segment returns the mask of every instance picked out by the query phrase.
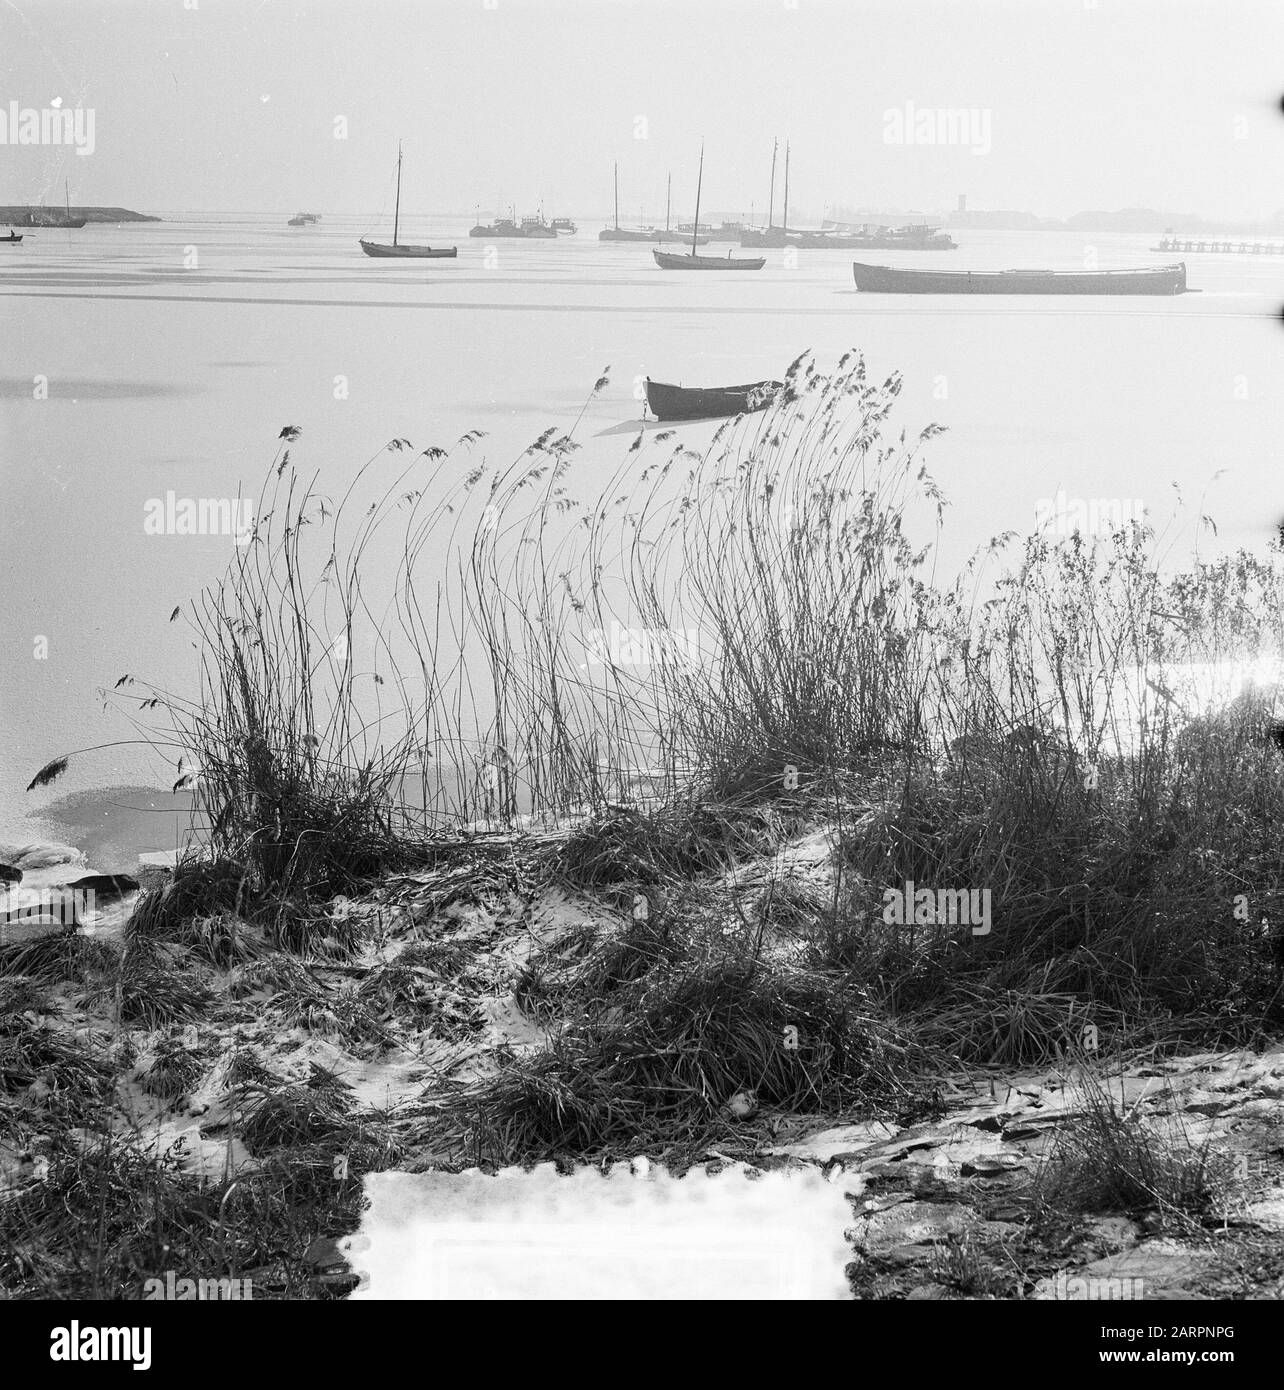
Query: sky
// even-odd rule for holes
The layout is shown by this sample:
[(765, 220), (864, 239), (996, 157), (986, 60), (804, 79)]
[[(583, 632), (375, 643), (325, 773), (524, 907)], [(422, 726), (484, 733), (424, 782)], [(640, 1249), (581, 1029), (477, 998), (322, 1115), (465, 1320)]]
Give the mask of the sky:
[[(940, 211), (965, 193), (971, 208), (1018, 209), (1058, 218), (1081, 210), (1141, 207), (1252, 221), (1284, 211), (1283, 4), (1246, 0), (894, 0), (347, 0), (0, 0), (0, 109), (81, 106), (93, 112), (94, 152), (80, 156), (61, 146), (0, 144), (0, 201), (59, 200), (67, 178), (73, 203), (162, 211), (381, 213), (390, 208), (398, 139), (405, 143), (403, 206), (409, 214), (532, 211), (587, 217), (610, 214), (613, 162), (619, 161), (623, 221), (663, 218), (666, 175), (673, 172), (675, 208), (690, 214), (701, 141), (705, 147), (704, 209), (730, 216), (766, 209), (773, 138), (782, 142), (791, 143), (791, 207), (817, 214), (826, 204)], [(946, 111), (971, 113), (965, 125), (938, 129), (952, 144), (895, 138), (911, 106), (910, 130)]]

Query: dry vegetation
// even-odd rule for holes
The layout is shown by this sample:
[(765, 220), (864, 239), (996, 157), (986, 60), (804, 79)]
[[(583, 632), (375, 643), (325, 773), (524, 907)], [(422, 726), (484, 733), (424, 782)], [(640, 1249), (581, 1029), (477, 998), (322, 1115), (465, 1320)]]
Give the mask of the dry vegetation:
[[(1138, 527), (1108, 538), (1000, 537), (952, 584), (934, 575), (930, 537), (946, 511), (919, 452), (936, 431), (885, 438), (901, 382), (871, 383), (852, 354), (827, 378), (800, 358), (775, 409), (725, 425), (699, 457), (662, 432), (639, 436), (615, 477), (591, 504), (572, 494), (573, 434), (547, 433), (505, 470), (474, 462), (481, 436), (417, 455), (400, 439), (364, 467), (337, 505), (300, 479), (285, 443), (265, 487), (256, 534), (224, 579), (183, 611), (202, 650), (202, 690), (188, 703), (122, 676), (121, 691), (171, 718), (153, 745), (173, 749), (209, 816), (208, 845), (141, 899), (117, 947), (72, 933), (0, 953), (0, 1118), (14, 1145), (48, 1160), (48, 1174), (4, 1200), (0, 1284), (13, 1296), (136, 1296), (143, 1277), (177, 1267), (256, 1275), (258, 1296), (340, 1296), (353, 1286), (309, 1257), (315, 1241), (353, 1227), (363, 1172), (427, 1155), (464, 1165), (653, 1154), (680, 1165), (714, 1144), (751, 1152), (755, 1135), (724, 1110), (740, 1091), (771, 1111), (895, 1115), (926, 1105), (923, 1076), (953, 1064), (1040, 1063), (1094, 1025), (1103, 1049), (1258, 1040), (1280, 1026), (1282, 759), (1267, 735), (1274, 693), (1260, 685), (1211, 710), (1179, 671), (1280, 656), (1284, 607), (1279, 556), (1236, 555), (1176, 572), (1162, 565), (1162, 539)], [(256, 1021), (333, 1039), (355, 1057), (380, 1058), (428, 1037), (448, 1046), (477, 1044), (488, 1000), (508, 993), (549, 1039), (538, 1049), (497, 1048), (479, 1075), (426, 1090), (402, 1112), (359, 1106), (333, 1072), (287, 1078), (235, 1033)], [(1187, 1210), (1203, 1201), (1207, 1165), (1159, 1146), (1104, 1102), (1042, 1181), (1048, 1203), (1153, 1200)], [(222, 1132), (253, 1159), (236, 1177), (194, 1178), (115, 1103), (113, 1090), (133, 1067), (143, 1093), (173, 1107), (211, 1085), (226, 1109)], [(522, 902), (550, 884), (591, 893), (615, 925), (544, 940), (520, 961), (485, 955), (451, 912), (455, 901)], [(991, 892), (993, 926), (883, 920), (883, 893), (905, 884)], [(735, 888), (733, 872), (823, 830), (833, 837), (829, 871), (811, 879), (771, 866), (756, 895)], [(637, 665), (604, 641), (613, 630), (695, 633)], [(941, 1277), (976, 1284), (966, 1250), (952, 1252)], [(365, 576), (380, 558), (387, 604)], [(415, 873), (414, 895), (386, 888)]]

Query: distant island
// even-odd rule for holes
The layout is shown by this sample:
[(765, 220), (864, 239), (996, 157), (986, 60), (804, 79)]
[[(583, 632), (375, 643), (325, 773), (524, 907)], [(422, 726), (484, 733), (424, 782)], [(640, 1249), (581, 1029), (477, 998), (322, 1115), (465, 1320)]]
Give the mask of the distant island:
[[(160, 222), (160, 217), (139, 213), (122, 207), (79, 207), (73, 206), (65, 210), (72, 218), (84, 218), (87, 222), (108, 223), (131, 222)], [(26, 223), (27, 215), (33, 211), (39, 212), (43, 210), (40, 206), (28, 204), (0, 206), (0, 224)], [(49, 210), (62, 216), (64, 210), (54, 207)]]
[(1083, 211), (1064, 219), (1041, 217), (1027, 211), (970, 209), (961, 198), (962, 205), (953, 210), (933, 212), (836, 207), (827, 216), (850, 222), (886, 223), (925, 222), (952, 229), (966, 229), (1160, 233), (1168, 229), (1181, 234), (1272, 236), (1284, 235), (1284, 212), (1257, 223), (1234, 217), (1219, 221), (1195, 214), (1143, 208)]

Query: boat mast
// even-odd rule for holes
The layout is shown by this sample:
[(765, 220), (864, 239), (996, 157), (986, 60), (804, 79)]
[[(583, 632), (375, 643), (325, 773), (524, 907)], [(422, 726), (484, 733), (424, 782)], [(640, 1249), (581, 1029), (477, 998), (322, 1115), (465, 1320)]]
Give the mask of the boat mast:
[(69, 183), (65, 178), (65, 200), (66, 220), (70, 222), (69, 197)]
[(665, 229), (666, 233), (670, 231), (671, 188), (671, 171), (668, 176), (668, 180), (666, 202), (666, 220)]
[(693, 227), (692, 258), (696, 256), (702, 183), (703, 149), (702, 144), (700, 157), (695, 215)]
[(768, 230), (772, 228), (774, 213), (774, 188), (778, 143), (778, 137), (773, 142), (773, 153), (771, 173)]
[(394, 217), (394, 232), (393, 245), (395, 248), (398, 244), (399, 218), (399, 204), (401, 177), (402, 155), (401, 143), (399, 140), (396, 191), (396, 201)]
[(618, 183), (618, 160), (614, 165), (614, 225), (617, 232), (619, 231)]
[(790, 147), (787, 141), (786, 152), (784, 196), (784, 204), (782, 216), (782, 233), (787, 236), (787, 223), (789, 192), (789, 181)]

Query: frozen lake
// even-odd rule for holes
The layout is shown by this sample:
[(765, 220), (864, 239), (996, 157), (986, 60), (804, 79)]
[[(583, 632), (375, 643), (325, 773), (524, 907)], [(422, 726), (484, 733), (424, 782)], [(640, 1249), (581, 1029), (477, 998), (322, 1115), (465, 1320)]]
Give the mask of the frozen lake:
[[(596, 221), (553, 243), (469, 239), (470, 218), (402, 219), (402, 239), (459, 246), (457, 261), (398, 262), (363, 258), (356, 237), (388, 231), (367, 221), (327, 216), (316, 228), (288, 229), (285, 216), (169, 216), (161, 223), (34, 231), (20, 247), (0, 247), (6, 350), (0, 374), (0, 435), (5, 501), (0, 517), (7, 581), (0, 674), (0, 839), (32, 840), (67, 830), (23, 819), (60, 795), (105, 786), (172, 782), (171, 767), (132, 748), (93, 755), (46, 792), (22, 795), (34, 770), (67, 749), (135, 736), (127, 720), (98, 693), (127, 672), (176, 690), (192, 688), (195, 653), (169, 612), (223, 571), (232, 539), (144, 533), (149, 499), (254, 494), (286, 424), (303, 427), (295, 457), (332, 494), (393, 437), (446, 448), (471, 428), (489, 432), (477, 456), (508, 462), (548, 427), (570, 428), (604, 367), (612, 379), (581, 420), (570, 491), (588, 499), (628, 457), (643, 376), (703, 386), (777, 376), (806, 348), (824, 371), (853, 346), (865, 353), (873, 381), (899, 369), (906, 383), (892, 421), (914, 434), (931, 420), (948, 426), (925, 456), (951, 503), (940, 559), (945, 574), (996, 532), (1031, 528), (1041, 498), (1137, 498), (1160, 523), (1171, 514), (1175, 485), (1220, 527), (1201, 547), (1262, 546), (1284, 513), (1284, 483), (1272, 478), (1284, 427), (1280, 382), (1284, 257), (1151, 253), (1156, 236), (957, 231), (954, 253), (865, 252), (862, 260), (943, 268), (1082, 267), (1092, 253), (1101, 267), (1186, 261), (1193, 294), (1172, 299), (980, 298), (857, 295), (849, 252), (769, 251), (763, 272), (690, 276), (657, 270), (646, 245), (598, 243)], [(684, 441), (699, 449), (716, 426), (680, 425)], [(1175, 553), (1194, 542), (1189, 517)]]

